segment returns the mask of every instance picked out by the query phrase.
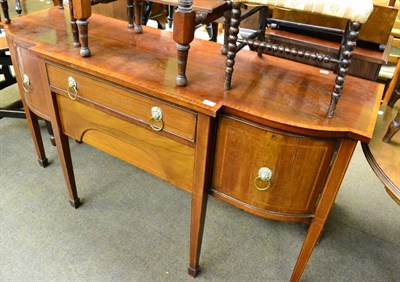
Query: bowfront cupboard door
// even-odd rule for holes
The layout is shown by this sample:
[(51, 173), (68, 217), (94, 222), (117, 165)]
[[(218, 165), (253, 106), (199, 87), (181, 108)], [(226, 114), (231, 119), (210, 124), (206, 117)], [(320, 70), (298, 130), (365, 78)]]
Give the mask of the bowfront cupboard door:
[(212, 188), (210, 193), (238, 207), (258, 215), (273, 219), (287, 221), (309, 221), (313, 215), (321, 192), (326, 180), (338, 143), (335, 139), (320, 139), (303, 136), (277, 130), (231, 116), (222, 116), (219, 121), (217, 139)]

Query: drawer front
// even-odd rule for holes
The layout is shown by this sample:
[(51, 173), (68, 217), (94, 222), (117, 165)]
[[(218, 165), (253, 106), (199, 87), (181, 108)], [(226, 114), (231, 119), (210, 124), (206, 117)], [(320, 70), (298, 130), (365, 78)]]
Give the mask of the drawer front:
[[(337, 141), (316, 139), (276, 132), (258, 125), (238, 119), (224, 116), (220, 120), (218, 128), (212, 192), (218, 197), (251, 212), (273, 219), (292, 221), (301, 221), (311, 216), (315, 209), (317, 200), (323, 186), (337, 145)], [(261, 167), (269, 168), (273, 175), (270, 180), (258, 176)]]
[(76, 140), (80, 140), (110, 154), (122, 159), (159, 177), (178, 187), (191, 192), (192, 186), (194, 163), (194, 147), (171, 139), (136, 125), (104, 113), (94, 108), (72, 100), (61, 95), (57, 95), (57, 99), (61, 123), (63, 132)]
[[(73, 96), (77, 94), (76, 101), (83, 100), (94, 104), (99, 107), (102, 107), (119, 115), (134, 119), (146, 127), (150, 129), (152, 124), (157, 131), (161, 127), (163, 132), (167, 132), (191, 142), (195, 141), (196, 113), (175, 106), (124, 88), (118, 87), (112, 84), (84, 74), (50, 64), (48, 64), (47, 69), (51, 91), (66, 94), (68, 87), (68, 78), (73, 77), (77, 86), (77, 91), (69, 90)], [(157, 121), (152, 115), (153, 106), (161, 109), (162, 121)]]
[(23, 94), (28, 105), (31, 110), (41, 117), (45, 119), (49, 120), (49, 107), (46, 98), (46, 94), (43, 85), (43, 81), (40, 72), (40, 65), (43, 61), (30, 52), (25, 48), (17, 46), (16, 48), (17, 52), (20, 73), (21, 81), (23, 85)]

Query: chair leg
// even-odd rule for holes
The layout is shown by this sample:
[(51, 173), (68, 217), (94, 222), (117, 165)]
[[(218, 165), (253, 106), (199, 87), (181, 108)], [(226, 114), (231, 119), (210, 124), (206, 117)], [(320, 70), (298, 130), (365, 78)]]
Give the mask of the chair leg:
[(128, 28), (133, 28), (134, 26), (134, 9), (133, 0), (127, 0), (127, 8), (128, 24)]
[(9, 23), (11, 22), (10, 17), (9, 19), (9, 14), (8, 9), (9, 11), (8, 4), (7, 0), (0, 0), (0, 5), (3, 12), (4, 18), (4, 23), (8, 24)]
[(193, 0), (178, 0), (178, 8), (175, 12), (174, 17), (174, 21), (173, 36), (174, 40), (177, 44), (178, 73), (176, 79), (176, 86), (186, 86), (187, 82), (186, 71), (187, 62), (190, 45), (194, 38), (195, 28), (196, 23), (195, 19), (196, 15), (192, 8)]
[(169, 5), (168, 8), (168, 14), (167, 19), (168, 23), (168, 27), (171, 29), (173, 25), (173, 21), (174, 17), (175, 7), (171, 5)]
[(149, 20), (151, 15), (152, 7), (153, 2), (148, 1), (144, 1), (146, 2), (143, 2), (143, 14), (141, 23), (142, 25), (146, 25), (148, 21)]
[(22, 8), (20, 0), (16, 0), (15, 3), (16, 6), (15, 9), (17, 13), (18, 14), (20, 15), (22, 11)]
[(232, 3), (231, 21), (229, 31), (229, 38), (227, 58), (226, 65), (226, 71), (225, 90), (231, 90), (231, 83), (234, 66), (235, 62), (235, 58), (237, 49), (237, 37), (239, 30), (239, 25), (241, 13), (240, 6), (241, 8), (241, 3)]
[(214, 22), (207, 24), (205, 28), (206, 28), (207, 34), (208, 34), (210, 38), (209, 41), (215, 42), (217, 41), (218, 29), (218, 23)]
[(63, 4), (63, 0), (58, 0), (58, 8), (59, 10), (63, 10), (64, 8)]
[(224, 33), (224, 42), (222, 47), (221, 48), (221, 54), (223, 55), (227, 55), (228, 51), (227, 47), (229, 42), (229, 31), (231, 20), (231, 9), (228, 9), (228, 10), (224, 12)]
[(142, 15), (142, 1), (140, 0), (134, 0), (134, 7), (135, 21), (135, 25), (134, 29), (135, 33), (139, 34), (143, 32), (142, 25), (141, 27)]
[(91, 52), (88, 45), (88, 23), (87, 19), (80, 19), (82, 20), (77, 20), (76, 23), (78, 28), (79, 40), (81, 48), (80, 49), (80, 55), (84, 57), (89, 57), (91, 54)]
[(338, 72), (336, 77), (335, 84), (331, 98), (331, 100), (327, 114), (328, 119), (329, 118), (333, 117), (336, 106), (341, 94), (345, 80), (349, 67), (351, 63), (351, 59), (353, 55), (354, 48), (356, 47), (356, 43), (361, 25), (359, 22), (349, 22), (347, 25), (345, 35), (346, 33), (346, 37), (343, 45), (341, 48), (340, 60), (339, 65)]
[(400, 129), (400, 111), (399, 111), (393, 121), (390, 123), (386, 133), (382, 140), (385, 143), (390, 143), (390, 142), (392, 138)]
[(389, 100), (387, 105), (392, 108), (393, 108), (395, 104), (400, 98), (400, 93), (398, 89), (395, 89), (393, 92), (391, 97), (390, 100)]
[[(258, 40), (262, 41), (266, 40), (265, 39), (266, 20), (268, 7), (262, 7), (259, 12), (259, 29)], [(261, 59), (263, 52), (264, 48), (260, 45), (257, 49), (258, 57), (260, 57)]]
[[(73, 2), (74, 1), (70, 0), (69, 1), (70, 20), (72, 34), (73, 36), (73, 46), (76, 47), (80, 47), (79, 36), (78, 29), (75, 17), (74, 16), (74, 11)], [(60, 0), (61, 2), (62, 3), (62, 0)], [(59, 8), (60, 10), (60, 5)], [(62, 8), (62, 4), (61, 5)]]

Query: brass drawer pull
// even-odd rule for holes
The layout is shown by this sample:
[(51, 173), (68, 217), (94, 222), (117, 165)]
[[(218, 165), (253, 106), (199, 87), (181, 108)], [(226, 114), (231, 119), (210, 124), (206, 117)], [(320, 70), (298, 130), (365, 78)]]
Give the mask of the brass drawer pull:
[(72, 77), (68, 77), (68, 86), (67, 91), (68, 95), (71, 100), (76, 100), (78, 96), (78, 92), (76, 80)]
[(164, 125), (162, 112), (161, 108), (155, 106), (151, 108), (151, 115), (152, 115), (149, 120), (149, 124), (152, 129), (156, 131), (160, 131), (163, 129)]
[(30, 80), (28, 76), (29, 75), (23, 74), (22, 82), (22, 86), (24, 90), (25, 93), (30, 93), (30, 87), (31, 85)]
[[(258, 176), (254, 179), (254, 184), (255, 188), (261, 191), (264, 191), (270, 188), (271, 183), (271, 179), (273, 175), (272, 170), (267, 167), (261, 167), (258, 172)], [(259, 182), (266, 182), (265, 187), (261, 187), (256, 183), (261, 183)]]

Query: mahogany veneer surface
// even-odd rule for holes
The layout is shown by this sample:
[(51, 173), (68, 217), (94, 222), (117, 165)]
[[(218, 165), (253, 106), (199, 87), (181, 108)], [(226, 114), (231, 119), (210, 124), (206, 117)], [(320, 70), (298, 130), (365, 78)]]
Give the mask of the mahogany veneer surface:
[[(145, 27), (143, 34), (136, 34), (127, 28), (126, 22), (95, 15), (90, 18), (90, 27), (93, 57), (83, 59), (79, 54), (79, 50), (73, 47), (68, 17), (60, 10), (54, 8), (21, 18), (6, 28), (8, 35), (38, 44), (30, 49), (44, 57), (48, 56), (53, 61), (78, 70), (84, 70), (96, 76), (179, 105), (184, 106), (211, 116), (216, 116), (216, 112), (223, 106), (226, 112), (236, 114), (252, 120), (285, 129), (289, 126), (292, 131), (316, 136), (339, 137), (348, 137), (368, 142), (372, 134), (380, 98), (376, 91), (377, 87), (376, 83), (352, 77), (347, 78), (346, 84), (333, 118), (326, 118), (326, 112), (329, 104), (334, 77), (332, 73), (325, 74), (318, 68), (269, 56), (258, 58), (256, 53), (245, 51), (238, 53), (233, 90), (223, 91), (225, 75), (225, 57), (220, 54), (220, 44), (199, 40), (193, 40), (187, 71), (190, 81), (187, 87), (175, 87), (175, 77), (177, 70), (176, 49), (172, 34)], [(214, 102), (216, 106), (209, 106), (202, 103), (205, 99)]]

